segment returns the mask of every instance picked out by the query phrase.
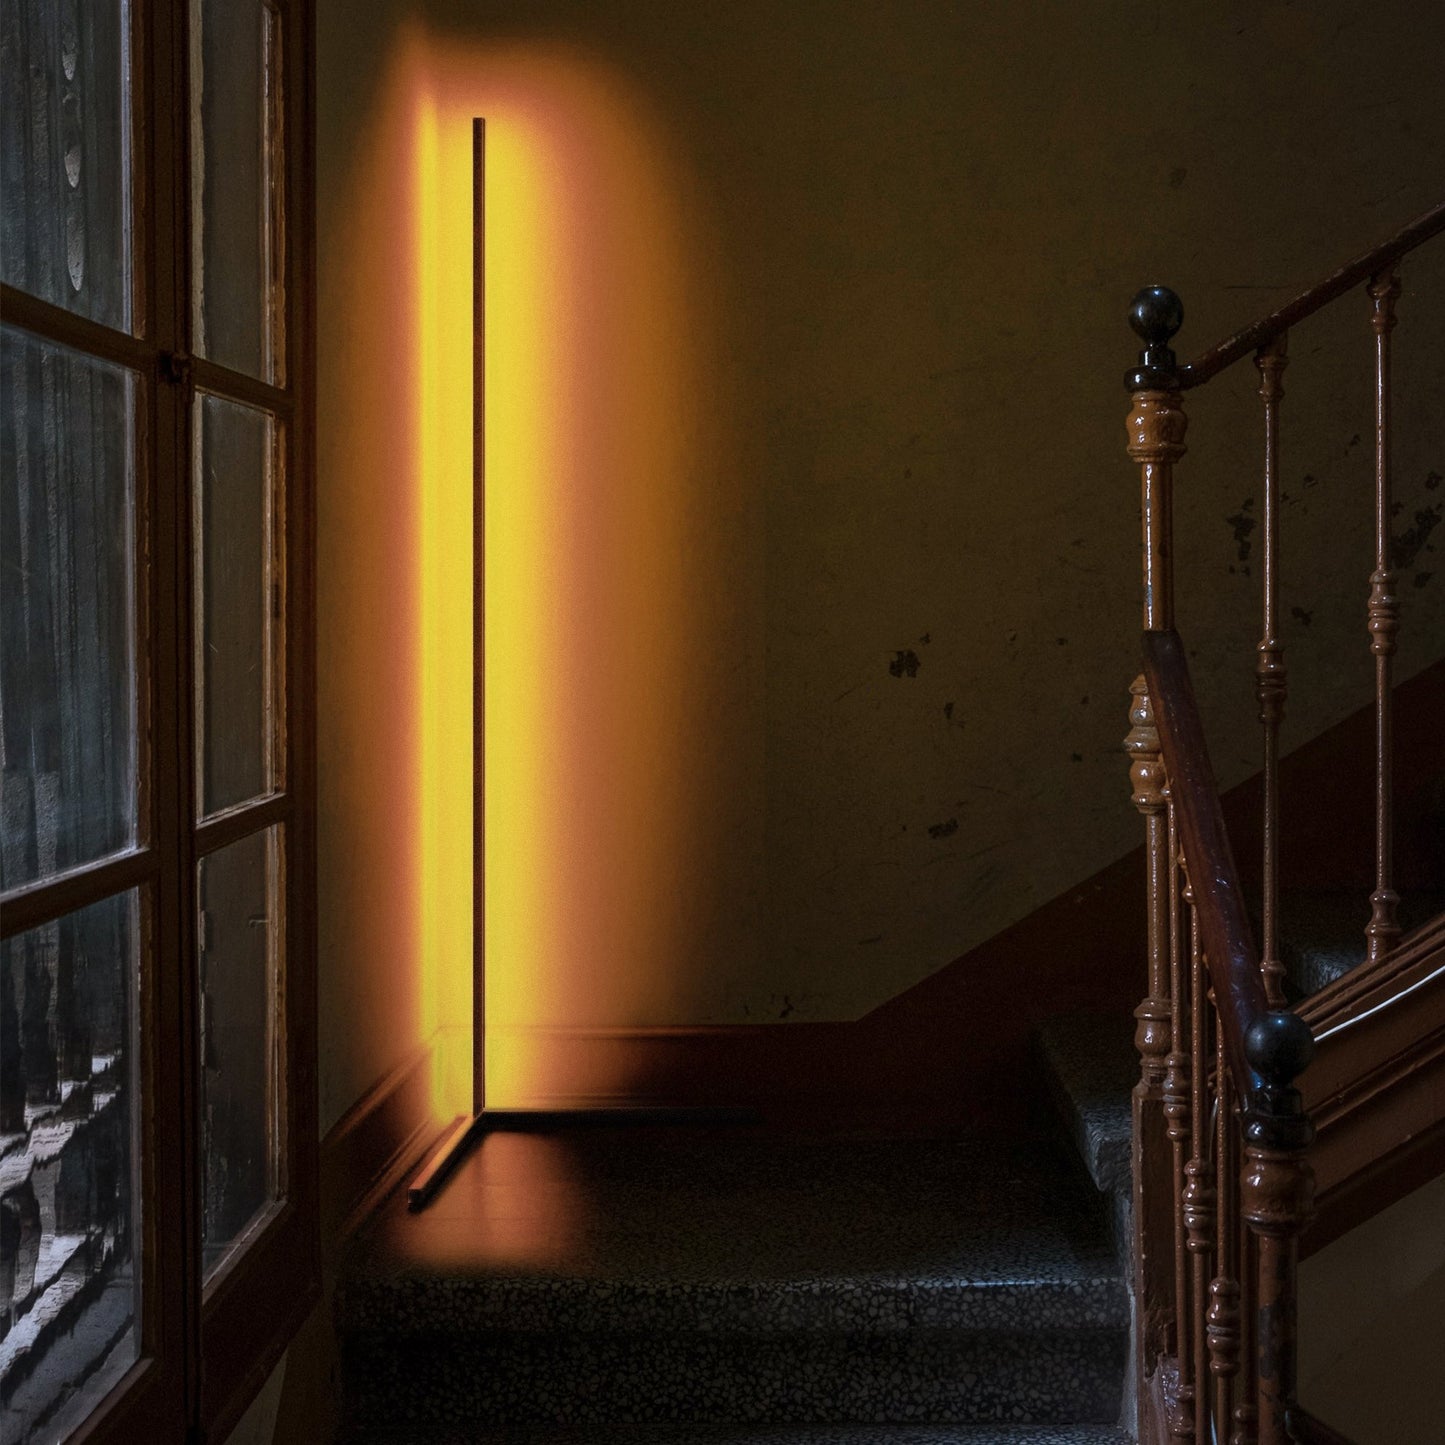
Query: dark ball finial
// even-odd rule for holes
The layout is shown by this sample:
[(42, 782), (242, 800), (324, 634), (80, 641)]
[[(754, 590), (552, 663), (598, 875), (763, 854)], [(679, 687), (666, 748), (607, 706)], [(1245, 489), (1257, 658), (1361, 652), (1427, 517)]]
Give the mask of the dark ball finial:
[(1179, 296), (1167, 287), (1155, 285), (1142, 288), (1134, 297), (1129, 308), (1129, 322), (1134, 331), (1148, 347), (1163, 347), (1179, 330), (1184, 320), (1183, 305)]
[(1183, 322), (1183, 305), (1178, 295), (1168, 288), (1156, 285), (1143, 288), (1134, 297), (1129, 310), (1129, 324), (1144, 343), (1136, 368), (1126, 375), (1126, 386), (1131, 390), (1174, 390), (1178, 384), (1178, 369), (1175, 355), (1168, 344)]
[(1268, 1012), (1257, 1017), (1247, 1030), (1244, 1043), (1246, 1057), (1252, 1067), (1268, 1085), (1282, 1088), (1288, 1086), (1308, 1065), (1315, 1055), (1315, 1042), (1308, 1024), (1293, 1011), (1281, 1010)]

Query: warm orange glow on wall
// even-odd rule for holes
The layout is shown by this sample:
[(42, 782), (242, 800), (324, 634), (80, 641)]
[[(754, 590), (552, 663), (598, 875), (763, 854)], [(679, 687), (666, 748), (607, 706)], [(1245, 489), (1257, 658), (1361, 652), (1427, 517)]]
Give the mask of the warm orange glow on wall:
[(418, 814), (422, 1026), (460, 1045), (443, 1051), (435, 1091), (439, 1110), (466, 1108), (464, 1058), (471, 984), (471, 591), (472, 117), (487, 119), (486, 747), (488, 1103), (529, 1103), (545, 1076), (538, 1027), (652, 1022), (664, 1017), (676, 946), (675, 878), (687, 830), (687, 756), (700, 722), (684, 678), (696, 642), (689, 562), (689, 500), (705, 411), (697, 391), (696, 349), (703, 324), (683, 266), (687, 243), (680, 181), (637, 99), (596, 65), (545, 48), (456, 46), (414, 37), (402, 71), (414, 99), (417, 352), (397, 364), (413, 376), (420, 592)]

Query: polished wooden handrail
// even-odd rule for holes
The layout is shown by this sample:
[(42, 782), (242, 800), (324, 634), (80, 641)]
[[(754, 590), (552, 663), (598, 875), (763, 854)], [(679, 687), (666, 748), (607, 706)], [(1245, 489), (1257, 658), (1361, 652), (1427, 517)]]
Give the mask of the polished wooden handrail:
[(1445, 231), (1445, 202), (1439, 203), (1409, 223), (1389, 239), (1357, 257), (1275, 311), (1210, 348), (1192, 362), (1178, 369), (1176, 385), (1182, 391), (1198, 386), (1247, 355), (1251, 355), (1339, 297), (1375, 276), (1424, 242)]
[(1245, 1091), (1260, 1083), (1246, 1056), (1245, 1039), (1252, 1025), (1269, 1011), (1257, 952), (1226, 830), (1181, 638), (1173, 629), (1143, 633), (1144, 670), (1195, 904), (1199, 914), (1206, 959), (1225, 1038), (1230, 1069)]

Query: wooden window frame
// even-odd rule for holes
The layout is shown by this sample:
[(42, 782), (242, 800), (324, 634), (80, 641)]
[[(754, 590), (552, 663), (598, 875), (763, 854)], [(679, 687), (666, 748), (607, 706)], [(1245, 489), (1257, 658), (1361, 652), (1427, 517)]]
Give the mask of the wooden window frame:
[[(134, 847), (4, 895), (5, 938), (132, 887), (140, 896), (139, 1103), (137, 1120), (141, 1321), (138, 1359), (71, 1435), (66, 1445), (225, 1438), (320, 1296), (316, 1062), (314, 540), (314, 0), (264, 0), (279, 21), (283, 175), (281, 265), (286, 279), (275, 327), (281, 386), (260, 381), (191, 354), (189, 0), (130, 0), (132, 314), (130, 334), (0, 284), (0, 319), (28, 335), (130, 368), (135, 378), (134, 678), (137, 736), (137, 833)], [(278, 423), (284, 604), (280, 643), (286, 756), (276, 792), (201, 820), (197, 806), (192, 407), (199, 390), (269, 411)], [(250, 1226), (208, 1282), (203, 1282), (196, 876), (200, 857), (277, 823), (284, 824), (284, 979), (279, 1018), (282, 1148), (278, 1166), (283, 1196)]]

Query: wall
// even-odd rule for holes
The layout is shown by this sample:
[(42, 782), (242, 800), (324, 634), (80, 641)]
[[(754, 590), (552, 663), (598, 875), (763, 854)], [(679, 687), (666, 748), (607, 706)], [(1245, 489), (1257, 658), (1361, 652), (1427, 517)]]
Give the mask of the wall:
[(226, 1445), (271, 1445), (275, 1438), (288, 1362), (287, 1357), (283, 1355), (244, 1414), (226, 1438)]
[[(1150, 11), (1103, 5), (822, 4), (484, 3), (442, 0), (323, 0), (319, 8), (322, 1127), (419, 1041), (466, 1025), (469, 861), (466, 504), (466, 119), (484, 113), (499, 167), (491, 187), (489, 511), (489, 1000), (499, 1036), (535, 1025), (597, 1027), (854, 1018), (905, 990), (1135, 843), (1120, 751), (1138, 608), (1136, 485), (1122, 452), (1127, 299), (1143, 281), (1166, 280), (1186, 298), (1182, 352), (1197, 351), (1436, 200), (1445, 136), (1435, 74), (1445, 12), (1403, 3), (1243, 4)], [(1369, 337), (1363, 300), (1294, 337), (1285, 406), (1285, 617), (1293, 691), (1285, 742), (1292, 746), (1364, 701), (1369, 683), (1362, 619), (1369, 560)], [(1257, 766), (1249, 691), (1258, 579), (1257, 409), (1248, 365), (1191, 403), (1190, 454), (1179, 467), (1180, 608), (1224, 785)], [(1401, 315), (1397, 526), (1409, 543), (1400, 670), (1406, 676), (1443, 651), (1445, 586), (1430, 530), (1445, 504), (1439, 365), (1419, 353), (1445, 326), (1445, 258), (1441, 249), (1408, 271)], [(526, 1058), (500, 1050), (497, 1101), (526, 1097)], [(438, 1108), (464, 1106), (457, 1073), (436, 1086)]]
[(1310, 1411), (1360, 1445), (1384, 1445), (1437, 1438), (1440, 1426), (1438, 1377), (1439, 1343), (1445, 1336), (1445, 1179), (1434, 1180), (1305, 1260), (1300, 1269), (1300, 1400)]

